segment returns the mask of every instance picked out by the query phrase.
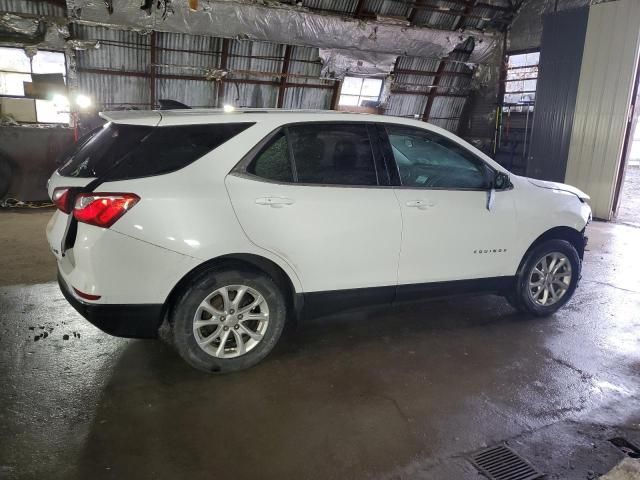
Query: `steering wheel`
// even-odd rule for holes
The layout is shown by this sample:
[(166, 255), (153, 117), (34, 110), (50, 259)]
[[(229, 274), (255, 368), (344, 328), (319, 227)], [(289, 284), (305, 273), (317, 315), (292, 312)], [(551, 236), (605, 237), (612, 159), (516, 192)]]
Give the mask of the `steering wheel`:
[(434, 174), (430, 176), (425, 184), (425, 186), (433, 187), (437, 187), (441, 185), (443, 180), (447, 178), (447, 174)]
[(414, 181), (414, 175), (412, 167), (408, 165), (404, 165), (398, 169), (402, 185), (413, 185)]

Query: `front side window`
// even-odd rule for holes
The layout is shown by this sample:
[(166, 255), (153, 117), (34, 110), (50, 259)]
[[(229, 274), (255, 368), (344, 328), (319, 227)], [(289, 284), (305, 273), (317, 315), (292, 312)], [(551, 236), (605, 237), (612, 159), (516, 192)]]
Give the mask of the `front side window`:
[(351, 185), (378, 185), (372, 149), (368, 134), (366, 124), (313, 124), (293, 126), (288, 128), (288, 135), (294, 159), (298, 182), (310, 184)]
[(432, 132), (411, 128), (395, 126), (386, 126), (387, 133), (402, 185), (412, 187), (448, 189), (483, 189), (487, 187), (489, 171), (487, 166), (473, 154), (455, 142)]

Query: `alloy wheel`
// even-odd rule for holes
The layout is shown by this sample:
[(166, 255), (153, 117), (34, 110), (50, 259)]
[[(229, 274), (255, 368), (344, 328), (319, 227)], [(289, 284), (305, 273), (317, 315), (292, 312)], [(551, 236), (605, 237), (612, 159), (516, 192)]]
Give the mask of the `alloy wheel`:
[(571, 263), (568, 257), (562, 253), (558, 252), (552, 252), (544, 255), (535, 265), (530, 274), (528, 284), (528, 293), (535, 304), (546, 307), (556, 304), (566, 293), (570, 286), (572, 278), (572, 270)]
[(193, 319), (193, 333), (197, 343), (206, 353), (217, 358), (232, 358), (241, 356), (255, 348), (263, 339), (269, 323), (269, 310), (267, 300), (255, 289), (245, 285), (228, 285), (217, 289), (206, 297), (199, 305)]

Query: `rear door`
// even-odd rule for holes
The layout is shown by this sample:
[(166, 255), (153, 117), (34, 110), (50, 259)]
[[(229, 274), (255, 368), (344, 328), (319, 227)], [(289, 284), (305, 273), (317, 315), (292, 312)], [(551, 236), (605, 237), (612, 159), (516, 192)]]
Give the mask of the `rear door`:
[(275, 132), (252, 152), (239, 167), (227, 177), (226, 183), (236, 214), (246, 233), (253, 242), (279, 256), (291, 265), (300, 277), (305, 293), (373, 287), (391, 287), (383, 291), (388, 297), (379, 302), (391, 301), (395, 292), (401, 236), (401, 221), (398, 203), (393, 191), (388, 185), (388, 175), (377, 147), (374, 128), (364, 123), (322, 123), (292, 125)]

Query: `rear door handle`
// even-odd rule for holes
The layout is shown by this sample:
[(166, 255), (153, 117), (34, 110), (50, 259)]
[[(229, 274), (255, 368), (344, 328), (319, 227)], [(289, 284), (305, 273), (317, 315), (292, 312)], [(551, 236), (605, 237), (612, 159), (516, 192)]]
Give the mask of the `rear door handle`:
[(406, 206), (408, 207), (417, 208), (422, 210), (436, 206), (436, 202), (428, 200), (412, 200), (406, 202)]
[(255, 203), (259, 205), (265, 205), (270, 206), (274, 208), (281, 208), (285, 206), (291, 205), (295, 203), (293, 199), (288, 198), (284, 197), (263, 197), (255, 200)]

